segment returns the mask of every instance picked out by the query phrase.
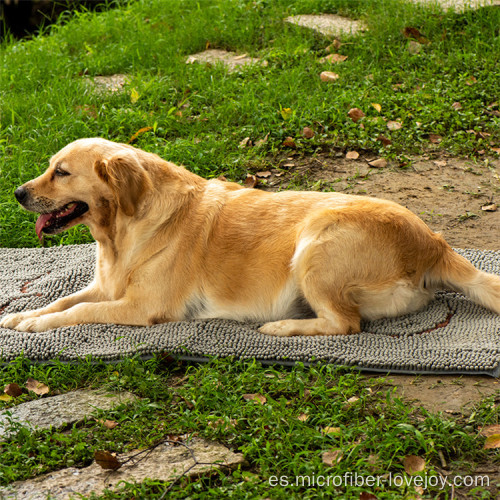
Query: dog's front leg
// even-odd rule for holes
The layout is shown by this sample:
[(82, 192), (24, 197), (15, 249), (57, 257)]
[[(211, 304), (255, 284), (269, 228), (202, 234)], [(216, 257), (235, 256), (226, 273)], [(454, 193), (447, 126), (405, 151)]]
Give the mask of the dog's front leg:
[(64, 311), (47, 314), (38, 317), (28, 318), (20, 322), (15, 328), (17, 331), (35, 332), (39, 332), (61, 327), (87, 323), (106, 323), (130, 325), (146, 325), (147, 309), (146, 305), (123, 298), (118, 300), (93, 303), (80, 303)]
[(80, 303), (95, 302), (103, 299), (102, 294), (97, 284), (94, 282), (85, 288), (75, 293), (57, 300), (43, 308), (17, 313), (8, 314), (0, 320), (0, 327), (9, 328), (15, 328), (24, 320), (41, 317), (41, 316), (60, 312), (68, 309)]

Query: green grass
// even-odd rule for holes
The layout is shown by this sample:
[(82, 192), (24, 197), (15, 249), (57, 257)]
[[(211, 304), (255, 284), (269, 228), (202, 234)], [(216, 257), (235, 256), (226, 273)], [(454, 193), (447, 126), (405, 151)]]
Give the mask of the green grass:
[[(128, 3), (101, 13), (76, 13), (30, 41), (4, 41), (0, 63), (0, 247), (38, 246), (34, 228), (35, 215), (20, 210), (12, 195), (14, 188), (44, 171), (51, 155), (73, 139), (95, 136), (126, 142), (142, 127), (153, 127), (133, 143), (206, 177), (224, 176), (238, 182), (287, 151), (281, 142), (292, 135), (301, 154), (358, 147), (393, 159), (436, 149), (470, 157), (499, 144), (498, 94), (500, 38), (500, 8), (457, 14), (390, 0), (267, 0), (171, 1), (147, 0)], [(498, 452), (483, 450), (479, 428), (499, 422), (500, 411), (494, 401), (484, 401), (471, 416), (454, 421), (403, 405), (380, 381), (370, 381), (353, 372), (332, 367), (267, 368), (255, 363), (226, 360), (193, 366), (131, 360), (119, 364), (35, 365), (21, 359), (0, 368), (0, 384), (22, 383), (31, 376), (62, 392), (81, 387), (100, 387), (131, 391), (144, 399), (98, 415), (121, 422), (117, 428), (108, 431), (91, 418), (73, 428), (32, 433), (25, 429), (9, 442), (0, 443), (0, 480), (2, 484), (71, 465), (88, 466), (96, 449), (124, 452), (151, 445), (167, 435), (192, 433), (221, 442), (245, 454), (250, 468), (221, 472), (192, 482), (183, 480), (173, 486), (168, 498), (360, 498), (362, 487), (331, 489), (269, 486), (270, 476), (366, 474), (401, 473), (403, 456), (413, 453), (426, 459), (428, 472), (436, 474), (443, 456), (453, 471), (475, 470), (482, 464), (498, 468)], [(352, 16), (366, 22), (370, 30), (355, 37), (347, 37), (339, 51), (349, 58), (335, 67), (319, 62), (331, 40), (311, 31), (281, 22), (287, 15), (322, 11)], [(204, 50), (208, 42), (212, 48), (222, 48), (262, 58), (268, 65), (230, 73), (223, 68), (184, 64), (187, 55)], [(89, 82), (91, 76), (124, 73), (131, 77), (121, 93), (97, 93)], [(161, 498), (167, 485), (148, 481), (104, 498)], [(418, 28), (431, 43), (412, 56), (402, 30), (408, 26)], [(92, 238), (84, 226), (47, 240), (49, 245), (88, 242)], [(374, 492), (379, 499), (411, 498), (412, 491), (386, 485)], [(322, 452), (340, 448), (345, 455), (335, 468), (322, 464)], [(334, 84), (324, 84), (318, 78), (322, 70), (333, 70), (341, 76)], [(269, 133), (268, 141), (260, 147), (239, 148), (242, 138), (262, 139)], [(359, 107), (368, 115), (356, 125), (346, 115), (351, 107)], [(260, 393), (268, 399), (264, 406), (244, 400), (245, 393)], [(430, 489), (424, 498), (451, 498), (452, 493)], [(402, 122), (401, 130), (388, 131), (385, 119)], [(7, 407), (35, 397), (32, 393), (0, 405)], [(312, 140), (301, 137), (304, 125), (317, 131)], [(488, 498), (489, 493), (479, 488), (468, 497)], [(385, 149), (377, 138), (381, 133), (393, 142)], [(340, 427), (340, 434), (324, 434), (322, 427)], [(429, 133), (443, 137), (439, 145), (429, 142)], [(367, 462), (371, 454), (379, 456), (375, 468)], [(304, 422), (296, 418), (303, 413), (310, 417)], [(381, 104), (380, 115), (371, 103)], [(353, 396), (360, 398), (351, 404), (345, 403)]]
[[(52, 391), (65, 391), (83, 386), (132, 391), (143, 399), (108, 411), (97, 411), (82, 424), (65, 429), (32, 433), (24, 429), (0, 448), (0, 485), (66, 466), (87, 466), (92, 462), (94, 451), (101, 449), (122, 453), (153, 445), (167, 436), (189, 434), (220, 442), (244, 454), (249, 464), (247, 468), (231, 471), (225, 470), (193, 482), (182, 479), (173, 486), (168, 498), (256, 498), (269, 496), (273, 498), (359, 498), (361, 491), (372, 491), (379, 499), (408, 498), (414, 489), (386, 485), (376, 488), (357, 487), (319, 488), (278, 485), (271, 489), (268, 482), (275, 476), (292, 480), (297, 476), (341, 476), (350, 472), (365, 476), (404, 473), (403, 460), (406, 455), (418, 455), (427, 461), (427, 475), (437, 475), (443, 456), (452, 470), (465, 472), (476, 463), (488, 462), (489, 469), (498, 467), (498, 458), (482, 448), (483, 438), (477, 435), (482, 426), (498, 423), (498, 409), (488, 400), (461, 424), (405, 405), (384, 385), (384, 378), (363, 378), (356, 372), (331, 366), (305, 367), (299, 364), (293, 368), (268, 367), (249, 361), (235, 363), (231, 360), (212, 361), (201, 365), (182, 365), (154, 360), (144, 362), (129, 360), (118, 365), (93, 364), (36, 366), (20, 359), (1, 369), (0, 383), (23, 382), (30, 376), (49, 385)], [(102, 498), (130, 498), (135, 490), (142, 491), (138, 498), (159, 498), (168, 484), (150, 481), (140, 486), (127, 486), (127, 493), (107, 494)], [(323, 464), (322, 453), (333, 449), (343, 450), (342, 460), (334, 467)], [(111, 430), (96, 422), (94, 418), (115, 420), (119, 426)], [(264, 404), (245, 400), (244, 395), (257, 393), (267, 398)], [(431, 488), (426, 498), (435, 498), (441, 491)], [(339, 428), (333, 433), (324, 432), (327, 427)], [(304, 422), (298, 418), (302, 415), (309, 416)], [(20, 396), (25, 400), (36, 396)]]
[[(488, 108), (498, 100), (500, 10), (493, 8), (459, 14), (424, 8), (400, 1), (281, 1), (220, 0), (207, 2), (152, 0), (129, 3), (102, 13), (77, 13), (64, 25), (52, 27), (28, 42), (4, 42), (0, 86), (0, 149), (2, 155), (0, 197), (0, 246), (37, 246), (33, 228), (34, 216), (20, 211), (11, 193), (16, 186), (43, 172), (51, 155), (70, 141), (80, 137), (101, 136), (126, 143), (139, 128), (153, 127), (138, 138), (135, 144), (185, 166), (204, 177), (223, 175), (235, 181), (242, 180), (253, 164), (270, 160), (283, 149), (282, 142), (287, 135), (296, 138), (300, 152), (310, 153), (319, 148), (362, 148), (391, 157), (438, 148), (468, 156), (499, 143), (498, 105)], [(331, 40), (309, 30), (283, 23), (284, 16), (319, 11), (338, 13), (363, 19), (370, 29), (357, 37), (347, 37), (339, 51), (349, 58), (336, 66), (319, 62)], [(189, 54), (203, 50), (208, 45), (260, 57), (268, 63), (267, 67), (255, 67), (231, 74), (221, 67), (209, 68), (184, 63)], [(123, 92), (98, 94), (89, 83), (89, 76), (125, 73), (131, 77)], [(412, 55), (402, 31), (406, 26), (418, 28), (430, 42), (416, 55)], [(90, 242), (89, 230), (79, 227), (51, 240), (52, 244)], [(347, 117), (348, 109), (359, 106), (366, 114), (362, 128)], [(256, 141), (270, 134), (265, 146), (241, 149), (237, 145), (246, 136)], [(333, 85), (320, 82), (319, 73), (329, 68), (341, 75)], [(301, 139), (303, 126), (313, 127), (317, 134), (312, 140)], [(401, 121), (402, 129), (389, 132), (385, 120)], [(393, 142), (387, 149), (376, 140), (382, 134)], [(429, 134), (442, 135), (440, 145), (429, 143)], [(291, 115), (284, 120), (281, 109), (291, 108)], [(137, 91), (139, 99), (131, 103), (131, 95)], [(459, 101), (462, 108), (456, 111), (451, 105)], [(381, 104), (380, 114), (371, 104)], [(483, 137), (466, 131), (483, 132)]]

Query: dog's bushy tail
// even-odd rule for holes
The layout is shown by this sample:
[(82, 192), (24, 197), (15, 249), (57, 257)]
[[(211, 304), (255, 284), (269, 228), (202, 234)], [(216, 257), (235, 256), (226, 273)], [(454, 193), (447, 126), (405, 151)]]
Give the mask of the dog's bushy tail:
[(495, 275), (484, 272), (477, 269), (466, 259), (452, 250), (446, 243), (441, 257), (438, 261), (427, 274), (426, 278), (430, 278), (430, 282), (437, 287), (444, 287), (462, 293), (468, 297), (473, 301), (499, 314), (500, 314), (500, 276)]

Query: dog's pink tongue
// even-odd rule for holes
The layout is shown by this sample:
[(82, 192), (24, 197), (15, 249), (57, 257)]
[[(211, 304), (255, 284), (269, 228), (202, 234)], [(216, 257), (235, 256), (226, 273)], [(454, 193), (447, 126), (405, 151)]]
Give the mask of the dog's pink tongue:
[(37, 219), (35, 227), (36, 233), (40, 241), (42, 241), (42, 232), (43, 228), (48, 220), (52, 217), (52, 213), (47, 213), (49, 214), (41, 214)]

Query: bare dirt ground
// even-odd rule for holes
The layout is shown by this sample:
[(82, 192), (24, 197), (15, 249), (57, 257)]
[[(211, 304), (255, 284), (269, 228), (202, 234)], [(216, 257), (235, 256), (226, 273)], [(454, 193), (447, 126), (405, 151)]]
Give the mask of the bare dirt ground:
[(396, 201), (420, 216), (434, 231), (440, 232), (453, 247), (500, 250), (500, 211), (486, 211), (481, 208), (495, 203), (500, 205), (500, 158), (487, 158), (477, 161), (448, 157), (442, 154), (414, 158), (401, 168), (397, 162), (389, 162), (385, 168), (373, 168), (367, 163), (377, 157), (361, 154), (357, 160), (348, 160), (342, 152), (329, 152), (316, 154), (310, 157), (292, 153), (273, 161), (277, 168), (270, 169), (271, 175), (260, 180), (263, 189), (275, 190), (287, 187), (302, 189), (333, 190), (339, 192), (372, 196)]

